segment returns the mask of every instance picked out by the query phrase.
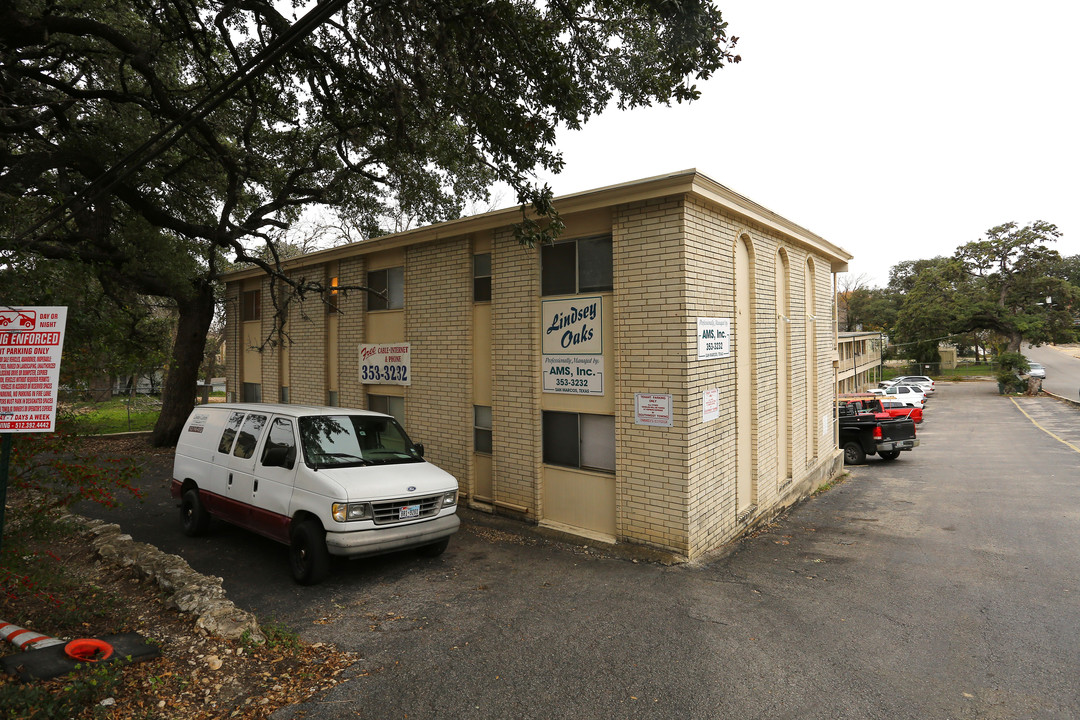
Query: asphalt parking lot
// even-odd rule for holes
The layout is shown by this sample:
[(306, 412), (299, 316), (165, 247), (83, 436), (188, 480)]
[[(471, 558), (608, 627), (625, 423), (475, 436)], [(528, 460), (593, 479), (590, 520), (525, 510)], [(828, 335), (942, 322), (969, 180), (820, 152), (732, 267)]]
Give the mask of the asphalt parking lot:
[(921, 446), (890, 464), (874, 459), (851, 470), (845, 482), (799, 506), (784, 519), (712, 560), (672, 566), (597, 547), (557, 542), (516, 523), (467, 513), (463, 527), (442, 557), (427, 560), (409, 552), (339, 565), (319, 587), (298, 587), (291, 582), (284, 547), (236, 529), (221, 526), (207, 538), (184, 538), (164, 478), (152, 478), (149, 502), (117, 519), (135, 537), (184, 556), (197, 570), (224, 577), (228, 597), (266, 621), (284, 622), (310, 641), (333, 642), (362, 656), (345, 684), (306, 703), (277, 713), (276, 718), (1077, 718), (1080, 712), (1076, 681), (1080, 596), (1080, 410), (1049, 398), (1001, 398), (992, 382), (940, 384), (919, 430)]

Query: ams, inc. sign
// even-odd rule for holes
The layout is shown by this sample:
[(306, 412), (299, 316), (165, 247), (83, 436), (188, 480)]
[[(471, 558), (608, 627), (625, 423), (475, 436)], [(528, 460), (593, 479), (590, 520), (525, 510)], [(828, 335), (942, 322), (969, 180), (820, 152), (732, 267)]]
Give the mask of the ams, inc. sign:
[(589, 395), (604, 395), (603, 322), (603, 299), (599, 297), (584, 297), (561, 300), (542, 300), (542, 367), (544, 392)]

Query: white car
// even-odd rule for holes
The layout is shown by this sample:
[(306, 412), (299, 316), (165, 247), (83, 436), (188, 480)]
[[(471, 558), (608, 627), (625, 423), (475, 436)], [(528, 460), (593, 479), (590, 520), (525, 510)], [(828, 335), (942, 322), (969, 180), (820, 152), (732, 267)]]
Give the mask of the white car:
[(898, 385), (918, 386), (928, 396), (936, 392), (935, 383), (929, 376), (900, 376), (882, 384), (883, 387)]
[(1042, 379), (1046, 379), (1046, 373), (1045, 368), (1042, 364), (1030, 361), (1028, 374), (1029, 376)]
[(926, 396), (919, 387), (902, 385), (894, 385), (884, 388), (870, 389), (871, 393), (882, 396), (884, 398), (892, 398), (914, 407), (924, 408), (926, 401)]

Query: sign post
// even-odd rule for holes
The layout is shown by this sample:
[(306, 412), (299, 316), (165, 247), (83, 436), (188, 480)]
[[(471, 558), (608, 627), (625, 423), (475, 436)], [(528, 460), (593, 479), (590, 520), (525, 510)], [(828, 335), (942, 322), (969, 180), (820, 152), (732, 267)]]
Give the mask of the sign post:
[(26, 307), (18, 308), (3, 306), (0, 310), (0, 432), (3, 436), (0, 452), (0, 548), (2, 544), (6, 498), (13, 433), (55, 432), (59, 373), (67, 315), (67, 307)]

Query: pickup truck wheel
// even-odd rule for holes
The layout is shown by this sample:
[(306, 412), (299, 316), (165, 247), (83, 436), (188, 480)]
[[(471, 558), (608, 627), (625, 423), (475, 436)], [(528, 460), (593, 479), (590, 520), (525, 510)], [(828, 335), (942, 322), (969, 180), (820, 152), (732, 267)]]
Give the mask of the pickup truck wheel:
[(895, 459), (899, 457), (901, 451), (897, 450), (892, 451), (884, 451), (878, 453), (882, 460), (890, 461)]
[(181, 515), (183, 532), (186, 536), (193, 537), (203, 535), (209, 527), (211, 517), (201, 502), (197, 488), (190, 488), (181, 495)]
[(860, 465), (865, 463), (866, 457), (865, 452), (859, 443), (853, 441), (845, 444), (843, 449), (845, 464), (850, 465)]
[(417, 551), (421, 556), (431, 558), (438, 557), (448, 548), (449, 538), (444, 538), (434, 543), (419, 547)]
[(294, 580), (300, 585), (311, 585), (319, 582), (328, 575), (330, 559), (325, 539), (325, 532), (319, 523), (313, 520), (305, 520), (295, 527), (292, 532), (289, 552), (291, 568)]

